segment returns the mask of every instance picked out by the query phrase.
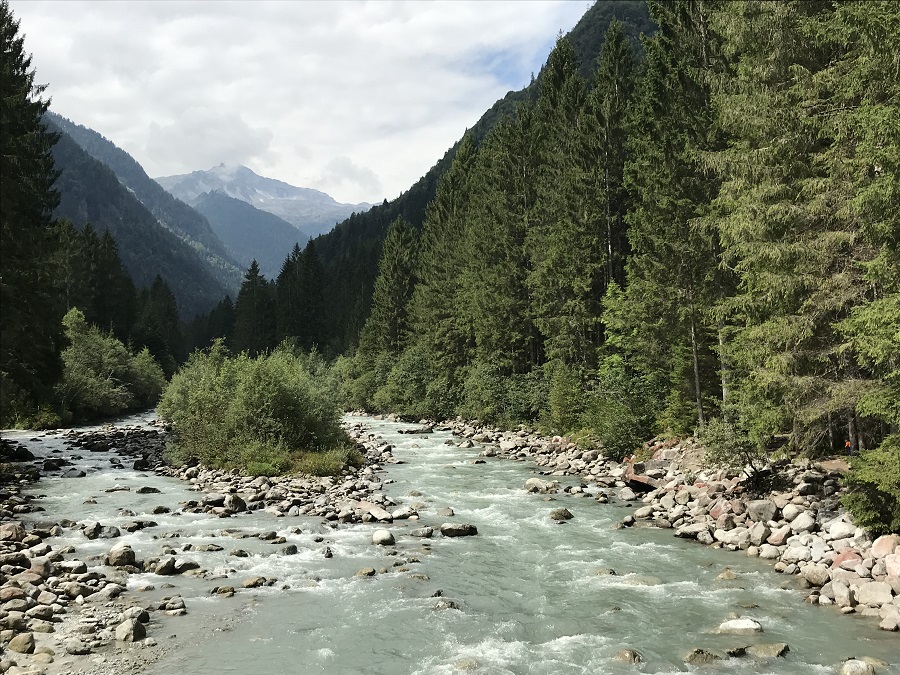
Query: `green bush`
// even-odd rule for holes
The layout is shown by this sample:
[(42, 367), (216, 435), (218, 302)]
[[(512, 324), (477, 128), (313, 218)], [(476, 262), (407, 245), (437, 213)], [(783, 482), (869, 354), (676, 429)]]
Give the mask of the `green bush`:
[(162, 370), (146, 349), (134, 357), (121, 342), (111, 335), (104, 335), (96, 327), (89, 325), (81, 311), (72, 308), (64, 317), (63, 324), (69, 345), (62, 353), (63, 379), (56, 389), (56, 397), (66, 417), (70, 415), (78, 422), (121, 414), (128, 411), (152, 406), (159, 397), (165, 382)]
[(619, 461), (641, 447), (642, 443), (653, 436), (653, 423), (657, 407), (653, 389), (641, 376), (631, 371), (623, 359), (618, 355), (605, 358), (599, 369), (595, 381), (591, 382), (587, 394), (586, 408), (582, 420), (583, 426), (601, 442), (607, 455)]
[(158, 408), (159, 415), (172, 424), (176, 439), (169, 451), (170, 461), (180, 463), (194, 457), (208, 466), (254, 473), (275, 474), (287, 472), (303, 453), (323, 453), (345, 444), (347, 437), (340, 427), (341, 406), (337, 378), (317, 355), (299, 356), (281, 348), (268, 355), (251, 358), (244, 353), (233, 358), (219, 341), (207, 352), (195, 352), (165, 390)]
[(876, 534), (895, 532), (900, 533), (900, 434), (894, 434), (886, 438), (878, 448), (864, 452), (851, 462), (851, 470), (844, 480), (850, 491), (843, 499), (843, 503), (850, 511), (857, 523)]
[(545, 423), (548, 428), (559, 433), (568, 433), (574, 431), (578, 428), (584, 408), (584, 393), (583, 384), (578, 372), (573, 367), (561, 362), (551, 362), (545, 365), (549, 373), (550, 386), (545, 418)]
[(700, 431), (698, 435), (699, 440), (706, 450), (705, 457), (707, 462), (711, 465), (734, 469), (742, 469), (751, 477), (762, 469), (768, 461), (765, 451), (746, 434), (729, 422), (720, 418), (713, 418)]
[(430, 414), (427, 403), (427, 384), (430, 376), (428, 358), (424, 348), (414, 346), (405, 350), (399, 357), (387, 376), (386, 382), (376, 390), (371, 400), (373, 409), (382, 412), (395, 412), (406, 416), (423, 417)]

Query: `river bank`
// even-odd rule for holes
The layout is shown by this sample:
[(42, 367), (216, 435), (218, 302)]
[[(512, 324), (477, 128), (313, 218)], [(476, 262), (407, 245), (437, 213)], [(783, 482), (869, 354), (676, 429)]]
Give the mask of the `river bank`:
[[(845, 461), (781, 463), (768, 467), (774, 490), (761, 493), (751, 487), (746, 473), (704, 468), (702, 450), (694, 440), (658, 442), (649, 447), (650, 459), (642, 462), (628, 461), (620, 463), (608, 460), (597, 450), (584, 451), (566, 439), (543, 437), (525, 429), (512, 432), (457, 421), (429, 427), (448, 430), (461, 439), (460, 447), (471, 447), (475, 443), (488, 445), (482, 455), (534, 461), (546, 476), (575, 476), (599, 488), (598, 499), (643, 504), (622, 521), (623, 526), (646, 525), (673, 531), (674, 536), (772, 561), (775, 572), (799, 576), (807, 589), (806, 603), (833, 607), (843, 614), (856, 614), (878, 620), (882, 631), (900, 631), (900, 535), (886, 535), (874, 539), (854, 524), (849, 514), (840, 506), (840, 477)], [(525, 487), (541, 493), (554, 493), (560, 488), (552, 482), (535, 481)]]
[[(56, 448), (85, 458), (47, 472), (38, 489), (22, 487), (23, 501), (54, 514), (76, 503), (52, 492), (71, 484), (98, 503), (76, 506), (86, 518), (75, 526), (62, 523), (50, 555), (66, 549), (106, 579), (84, 579), (86, 584), (118, 583), (125, 589), (108, 608), (90, 593), (83, 605), (69, 601), (53, 635), (35, 634), (36, 642), (58, 640), (49, 665), (24, 656), (17, 672), (75, 673), (168, 672), (220, 672), (224, 659), (243, 659), (215, 637), (222, 630), (247, 646), (273, 639), (282, 650), (302, 635), (279, 633), (296, 621), (295, 603), (301, 602), (319, 646), (295, 655), (309, 672), (425, 673), (488, 672), (621, 672), (609, 667), (633, 649), (657, 673), (691, 655), (666, 652), (664, 635), (650, 641), (614, 635), (619, 625), (643, 626), (645, 612), (664, 617), (672, 608), (657, 605), (656, 590), (677, 599), (676, 623), (690, 613), (697, 660), (719, 658), (736, 672), (755, 672), (761, 654), (732, 655), (730, 651), (790, 643), (791, 652), (776, 657), (788, 664), (776, 672), (820, 673), (808, 651), (820, 638), (794, 636), (767, 607), (765, 612), (739, 607), (791, 599), (801, 578), (793, 574), (789, 591), (741, 590), (758, 565), (733, 564), (735, 579), (728, 581), (722, 552), (664, 542), (664, 529), (616, 530), (622, 520), (621, 485), (605, 485), (614, 469), (595, 481), (565, 473), (594, 460), (574, 456), (574, 451), (530, 454), (528, 435), (473, 439), (487, 430), (459, 429), (460, 435), (368, 418), (350, 420), (350, 430), (366, 450), (367, 465), (338, 479), (246, 478), (196, 467), (156, 467), (154, 453), (135, 452), (124, 456), (100, 443)], [(60, 649), (66, 625), (79, 626), (86, 612), (107, 612), (96, 624), (98, 642), (91, 654), (75, 657)], [(129, 605), (148, 611), (148, 637), (128, 644), (111, 635)], [(727, 633), (712, 636), (732, 614), (758, 622), (766, 634), (729, 639)], [(818, 646), (826, 662), (838, 663), (830, 626), (798, 609), (807, 623), (830, 644)], [(459, 545), (440, 534), (442, 524), (477, 524), (478, 535)], [(873, 654), (879, 673), (892, 672), (879, 641), (842, 656)], [(346, 649), (358, 649), (372, 630), (377, 634), (367, 661), (348, 666)], [(112, 569), (102, 559), (117, 549), (134, 551), (136, 565)], [(722, 568), (699, 571), (697, 581), (682, 581), (682, 564), (695, 558)], [(590, 595), (613, 593), (609, 610), (582, 605), (587, 588)], [(521, 606), (514, 624), (489, 618), (509, 603)], [(185, 607), (159, 610), (159, 602), (178, 591)], [(551, 514), (560, 508), (576, 515), (560, 529)], [(395, 544), (373, 545), (376, 528), (389, 531)], [(11, 514), (27, 521), (29, 535), (43, 512)], [(105, 528), (119, 528), (119, 537), (90, 539), (85, 531), (103, 533)], [(544, 670), (513, 665), (521, 659), (547, 664)], [(404, 655), (379, 651), (393, 643), (403, 644)], [(519, 458), (508, 471), (492, 457)], [(264, 623), (258, 635), (245, 617), (252, 615)], [(545, 476), (534, 475), (527, 460), (534, 458)], [(499, 563), (510, 576), (509, 581), (495, 577)], [(84, 478), (62, 478), (72, 470), (87, 472)], [(550, 655), (561, 648), (568, 655), (563, 663)], [(276, 665), (258, 672), (296, 672)], [(437, 635), (458, 634), (445, 645)], [(528, 616), (526, 633), (515, 626)], [(653, 552), (673, 557), (674, 567)], [(484, 639), (494, 631), (502, 643)], [(455, 568), (462, 563), (467, 571), (461, 578)], [(270, 648), (255, 658), (273, 658)], [(717, 606), (734, 608), (720, 616)], [(401, 633), (384, 633), (394, 624)]]

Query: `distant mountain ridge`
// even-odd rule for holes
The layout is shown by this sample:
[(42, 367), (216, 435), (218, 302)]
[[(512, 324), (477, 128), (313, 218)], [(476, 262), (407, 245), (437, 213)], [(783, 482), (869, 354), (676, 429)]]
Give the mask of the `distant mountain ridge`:
[(160, 224), (194, 249), (207, 264), (212, 273), (229, 292), (235, 292), (241, 283), (243, 271), (216, 235), (206, 218), (187, 204), (175, 198), (149, 177), (139, 163), (126, 152), (94, 130), (77, 124), (55, 113), (47, 111), (45, 118), (64, 131), (88, 154), (111, 169), (118, 179), (152, 214)]
[(372, 205), (367, 203), (353, 204), (341, 204), (322, 191), (294, 186), (282, 181), (258, 175), (247, 167), (221, 164), (208, 170), (200, 170), (187, 174), (159, 177), (154, 180), (176, 197), (194, 206), (205, 193), (216, 192), (247, 203), (261, 210), (275, 215), (294, 226), (310, 238), (333, 229), (334, 225), (353, 214), (367, 211)]
[(54, 212), (54, 217), (69, 219), (79, 230), (89, 223), (98, 232), (109, 231), (115, 239), (120, 259), (138, 288), (149, 288), (157, 274), (161, 276), (175, 296), (183, 319), (190, 319), (199, 313), (206, 313), (228, 293), (234, 294), (235, 288), (223, 285), (197, 250), (162, 225), (159, 221), (120, 180), (110, 167), (90, 155), (65, 131), (55, 124), (53, 118), (44, 118), (48, 128), (61, 136), (52, 151), (55, 167), (61, 173), (54, 186), (60, 194), (60, 202)]
[(277, 277), (285, 260), (297, 243), (302, 249), (310, 238), (295, 227), (272, 213), (254, 207), (250, 204), (216, 190), (198, 195), (193, 207), (206, 217), (216, 234), (236, 260), (245, 268), (249, 268), (252, 260), (256, 260), (262, 273), (271, 280)]

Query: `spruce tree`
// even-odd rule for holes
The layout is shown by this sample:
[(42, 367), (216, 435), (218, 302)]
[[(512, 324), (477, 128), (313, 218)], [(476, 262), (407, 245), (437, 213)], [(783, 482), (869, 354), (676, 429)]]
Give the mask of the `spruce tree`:
[(383, 245), (379, 268), (379, 274), (376, 279), (371, 312), (363, 330), (360, 342), (360, 352), (372, 354), (385, 353), (395, 357), (400, 354), (409, 342), (409, 304), (415, 284), (415, 273), (418, 248), (417, 236), (409, 223), (399, 217), (389, 228)]
[(269, 352), (276, 346), (276, 328), (275, 293), (271, 285), (260, 272), (257, 262), (253, 260), (247, 271), (235, 304), (235, 324), (233, 338), (233, 345), (235, 352), (246, 352), (252, 357)]
[(467, 135), (463, 140), (449, 170), (441, 177), (434, 200), (429, 204), (424, 222), (416, 271), (418, 281), (413, 292), (410, 307), (412, 329), (433, 370), (433, 383), (435, 394), (449, 403), (457, 399), (464, 369), (470, 360), (474, 341), (471, 328), (461, 311), (461, 271), (465, 264), (464, 240), (469, 208), (471, 171), (476, 155), (471, 135)]
[(711, 158), (725, 180), (719, 203), (726, 216), (719, 223), (728, 261), (740, 273), (740, 293), (729, 306), (736, 333), (731, 354), (740, 371), (739, 401), (745, 422), (762, 443), (776, 435), (786, 437), (793, 449), (809, 453), (841, 447), (845, 438), (862, 450), (884, 435), (884, 428), (861, 419), (860, 412), (897, 425), (896, 392), (891, 416), (890, 372), (896, 372), (896, 359), (878, 357), (889, 352), (897, 324), (898, 170), (898, 89), (896, 71), (898, 9), (895, 3), (743, 2), (730, 5), (714, 17), (736, 66), (736, 78), (725, 82), (718, 103), (723, 120), (734, 139), (729, 149)]
[(600, 209), (596, 191), (590, 189), (590, 169), (598, 160), (595, 154), (596, 146), (583, 143), (586, 122), (583, 113), (586, 94), (585, 82), (578, 75), (573, 46), (568, 39), (560, 37), (541, 74), (540, 93), (536, 108), (540, 168), (533, 222), (528, 233), (528, 248), (531, 264), (528, 283), (532, 296), (532, 312), (543, 337), (547, 358), (581, 369), (593, 367), (602, 336), (600, 320), (600, 295), (596, 293), (604, 267), (600, 233)]
[(0, 97), (0, 231), (0, 303), (3, 319), (0, 323), (0, 422), (11, 423), (32, 405), (47, 403), (61, 374), (60, 354), (63, 338), (61, 319), (64, 311), (56, 283), (57, 241), (51, 226), (51, 212), (58, 202), (58, 194), (52, 189), (56, 176), (50, 151), (57, 137), (46, 130), (41, 119), (50, 102), (40, 98), (46, 86), (34, 84), (35, 73), (31, 66), (31, 56), (25, 53), (23, 36), (6, 0), (0, 0)]
[(711, 213), (711, 202), (718, 192), (719, 180), (701, 162), (702, 153), (720, 148), (722, 138), (711, 102), (709, 74), (720, 65), (718, 38), (709, 25), (710, 2), (701, 1), (680, 3), (651, 3), (651, 13), (660, 30), (645, 42), (645, 68), (632, 111), (625, 179), (633, 203), (627, 217), (632, 254), (627, 263), (627, 285), (625, 301), (634, 339), (628, 349), (641, 353), (650, 372), (646, 373), (667, 390), (668, 405), (660, 424), (682, 433), (703, 424), (716, 404), (721, 387), (716, 352), (718, 326), (710, 310), (719, 298), (724, 284), (718, 268), (719, 252), (715, 234), (704, 221)]

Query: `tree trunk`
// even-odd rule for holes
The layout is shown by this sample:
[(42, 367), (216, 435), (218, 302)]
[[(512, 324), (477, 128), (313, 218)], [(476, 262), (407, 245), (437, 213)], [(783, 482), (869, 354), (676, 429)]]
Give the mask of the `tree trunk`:
[(695, 390), (696, 399), (698, 414), (698, 422), (700, 427), (705, 426), (705, 418), (701, 394), (698, 348), (697, 340), (695, 319), (692, 312), (690, 325), (691, 333), (691, 342), (693, 363)]

